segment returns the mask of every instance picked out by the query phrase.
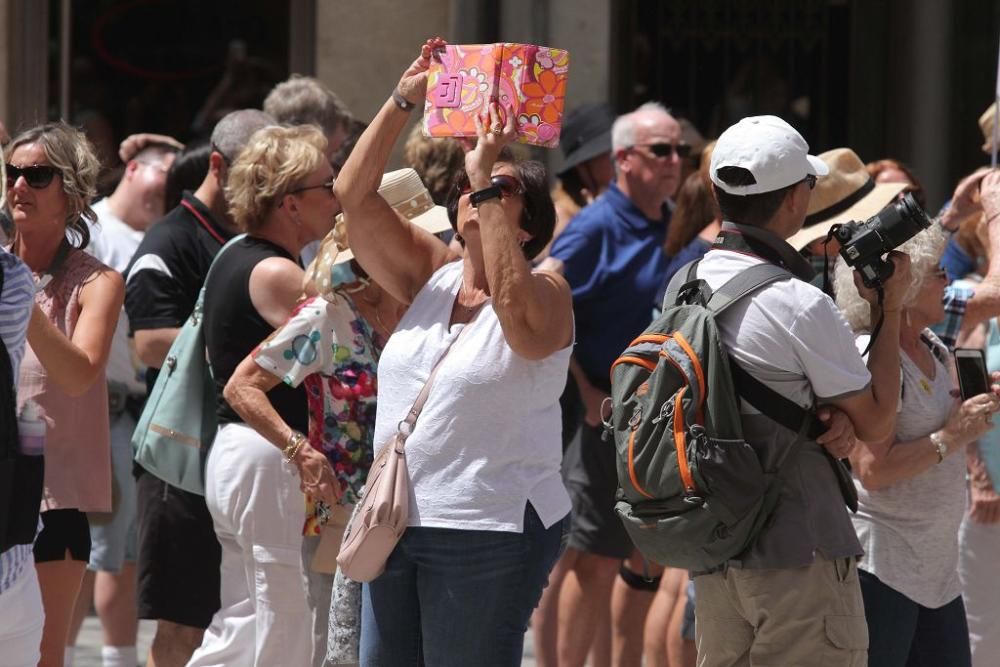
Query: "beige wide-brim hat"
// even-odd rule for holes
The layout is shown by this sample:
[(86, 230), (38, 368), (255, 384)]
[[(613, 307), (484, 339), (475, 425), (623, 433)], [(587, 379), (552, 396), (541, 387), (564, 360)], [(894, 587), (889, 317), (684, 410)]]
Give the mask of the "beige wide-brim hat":
[(818, 155), (829, 167), (829, 173), (819, 178), (812, 194), (803, 228), (786, 241), (799, 251), (815, 240), (825, 238), (833, 225), (852, 221), (864, 221), (879, 212), (889, 204), (908, 186), (904, 183), (876, 183), (867, 171), (863, 162), (853, 151), (847, 148), (837, 148)]
[[(385, 173), (377, 193), (398, 213), (415, 225), (433, 234), (437, 234), (452, 229), (445, 207), (434, 204), (432, 197), (415, 170), (410, 167)], [(332, 296), (331, 274), (333, 267), (351, 260), (354, 256), (350, 249), (344, 217), (343, 212), (337, 216), (334, 228), (322, 241), (316, 257), (305, 270), (304, 288), (308, 291), (315, 291), (327, 298)]]
[(991, 153), (992, 149), (996, 110), (997, 105), (995, 101), (980, 117), (978, 123), (984, 138), (984, 143), (981, 149), (987, 153)]

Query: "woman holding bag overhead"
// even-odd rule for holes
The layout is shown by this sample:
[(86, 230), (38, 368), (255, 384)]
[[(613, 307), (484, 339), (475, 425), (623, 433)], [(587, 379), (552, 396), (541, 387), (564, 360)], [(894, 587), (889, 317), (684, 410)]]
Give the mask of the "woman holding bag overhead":
[[(527, 621), (562, 546), (563, 523), (571, 505), (559, 474), (561, 454), (558, 400), (565, 382), (573, 336), (570, 288), (559, 275), (532, 271), (529, 262), (551, 239), (555, 218), (544, 169), (536, 162), (516, 162), (502, 149), (516, 137), (513, 114), (494, 106), (478, 121), (478, 146), (466, 155), (466, 176), (449, 198), (449, 216), (466, 249), (459, 262), (442, 242), (393, 211), (376, 193), (383, 169), (414, 105), (424, 98), (431, 52), (445, 42), (430, 39), (364, 134), (338, 177), (335, 190), (344, 208), (351, 248), (363, 269), (399, 301), (410, 306), (380, 357), (375, 443), (385, 444), (413, 405), (430, 372), (449, 346), (415, 428), (405, 442), (410, 491), (408, 526), (387, 561), (384, 573), (363, 587), (361, 663), (366, 665), (453, 664), (519, 665)], [(470, 331), (451, 346), (466, 326)]]

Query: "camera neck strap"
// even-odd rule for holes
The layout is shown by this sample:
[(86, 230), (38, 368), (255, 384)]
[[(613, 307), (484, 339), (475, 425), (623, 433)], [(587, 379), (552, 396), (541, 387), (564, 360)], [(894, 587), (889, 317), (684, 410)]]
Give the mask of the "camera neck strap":
[(815, 272), (809, 262), (784, 241), (767, 231), (745, 225), (725, 222), (713, 244), (713, 249), (721, 249), (757, 257), (786, 270), (797, 278), (809, 282), (814, 278)]

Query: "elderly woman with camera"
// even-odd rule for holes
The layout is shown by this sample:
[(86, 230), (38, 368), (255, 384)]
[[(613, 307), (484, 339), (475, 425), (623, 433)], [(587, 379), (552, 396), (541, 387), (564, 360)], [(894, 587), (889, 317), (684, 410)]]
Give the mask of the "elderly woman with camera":
[(62, 665), (72, 611), (90, 554), (90, 533), (86, 512), (110, 512), (112, 507), (109, 422), (105, 367), (124, 296), (122, 276), (84, 252), (90, 237), (86, 220), (97, 220), (89, 205), (95, 195), (99, 165), (90, 144), (81, 132), (63, 123), (49, 123), (21, 133), (6, 147), (7, 207), (15, 228), (11, 248), (33, 272), (37, 288), (35, 309), (28, 332), (28, 348), (20, 367), (18, 402), (22, 405), (30, 399), (43, 408), (49, 426), (45, 443), (45, 484), (41, 516), (43, 527), (34, 544), (34, 558), (46, 613), (41, 649), (41, 665)]
[(571, 506), (559, 473), (561, 455), (559, 399), (565, 381), (573, 337), (570, 288), (559, 275), (532, 271), (529, 261), (548, 243), (556, 220), (544, 170), (537, 162), (516, 162), (502, 149), (516, 137), (513, 113), (493, 106), (479, 120), (478, 146), (466, 155), (466, 174), (449, 198), (449, 217), (466, 248), (462, 261), (456, 261), (446, 245), (393, 211), (376, 192), (384, 167), (412, 109), (424, 99), (432, 51), (445, 43), (429, 39), (360, 140), (337, 179), (336, 192), (344, 208), (350, 244), (362, 268), (399, 301), (410, 306), (380, 357), (375, 443), (383, 446), (406, 415), (439, 359), (446, 355), (418, 420), (406, 442), (406, 459), (411, 489), (408, 527), (389, 558), (384, 573), (363, 588), (361, 663), (367, 665), (458, 664), (520, 665), (524, 630), (562, 545), (563, 524)]
[[(957, 404), (948, 350), (928, 327), (944, 319), (943, 299), (947, 278), (940, 262), (945, 243), (944, 232), (937, 225), (920, 232), (898, 248), (910, 256), (913, 282), (904, 298), (899, 338), (902, 382), (900, 407), (895, 436), (883, 442), (859, 442), (850, 457), (859, 497), (859, 509), (852, 519), (866, 553), (858, 567), (870, 638), (869, 665), (970, 665), (969, 637), (958, 574), (958, 543), (956, 538), (965, 508), (965, 447), (991, 428), (991, 417), (1000, 407), (1000, 387)], [(856, 280), (851, 269), (838, 259), (835, 275), (836, 300), (858, 337), (858, 348), (866, 347), (873, 324), (868, 304), (854, 287)]]

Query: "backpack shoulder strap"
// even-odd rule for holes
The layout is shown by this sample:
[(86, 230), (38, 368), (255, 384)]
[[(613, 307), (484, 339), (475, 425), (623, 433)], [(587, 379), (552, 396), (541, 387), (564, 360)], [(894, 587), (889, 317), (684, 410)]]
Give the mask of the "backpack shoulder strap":
[[(774, 421), (795, 432), (801, 432), (814, 439), (825, 431), (813, 413), (775, 391), (743, 369), (735, 359), (730, 356), (730, 371), (738, 394), (758, 411)], [(748, 268), (736, 275), (715, 291), (707, 306), (717, 316), (738, 301), (765, 286), (781, 280), (792, 278), (790, 273), (774, 264), (762, 263)]]
[(741, 299), (769, 284), (785, 279), (792, 278), (791, 274), (784, 269), (773, 264), (765, 262), (748, 268), (742, 271), (715, 290), (707, 305), (717, 316)]

